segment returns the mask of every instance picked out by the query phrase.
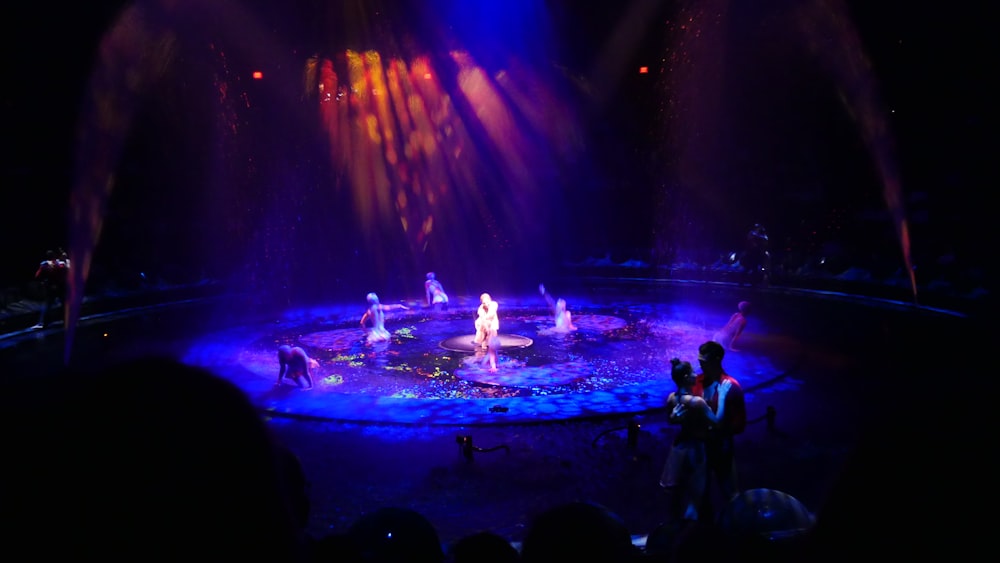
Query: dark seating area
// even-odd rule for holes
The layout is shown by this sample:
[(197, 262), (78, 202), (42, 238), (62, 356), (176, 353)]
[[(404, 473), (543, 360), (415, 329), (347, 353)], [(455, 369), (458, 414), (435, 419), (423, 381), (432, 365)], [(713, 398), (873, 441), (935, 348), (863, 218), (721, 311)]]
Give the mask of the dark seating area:
[(781, 563), (974, 558), (991, 552), (996, 379), (990, 372), (995, 334), (994, 205), (992, 5), (971, 0), (939, 5), (901, 0), (619, 0), (97, 0), (62, 4), (14, 2), (5, 36), (0, 279), (0, 544), (10, 561), (260, 561), (302, 563)]

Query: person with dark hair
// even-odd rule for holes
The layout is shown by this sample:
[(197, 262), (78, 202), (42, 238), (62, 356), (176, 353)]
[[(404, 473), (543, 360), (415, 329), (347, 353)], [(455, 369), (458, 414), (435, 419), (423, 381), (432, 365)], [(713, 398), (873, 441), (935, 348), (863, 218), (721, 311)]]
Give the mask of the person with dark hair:
[(623, 563), (640, 560), (641, 552), (632, 544), (630, 532), (621, 517), (604, 506), (592, 502), (576, 501), (557, 505), (543, 511), (530, 524), (522, 544), (521, 560), (526, 563), (546, 563), (562, 561), (604, 563)]
[(388, 506), (360, 516), (350, 527), (347, 533), (347, 540), (351, 543), (360, 561), (376, 563), (442, 563), (446, 558), (436, 528), (424, 515), (409, 508)]
[(669, 395), (666, 403), (670, 422), (681, 426), (673, 441), (659, 483), (671, 496), (670, 520), (674, 523), (685, 521), (697, 521), (699, 506), (703, 500), (707, 482), (706, 441), (710, 428), (720, 423), (725, 415), (725, 398), (732, 386), (732, 382), (727, 380), (720, 384), (718, 390), (718, 410), (713, 410), (703, 398), (695, 394), (696, 377), (690, 363), (674, 357), (671, 361), (672, 369), (672, 378), (678, 389)]
[[(721, 364), (726, 350), (719, 342), (708, 341), (699, 346), (699, 363), (702, 371), (697, 377), (693, 393), (702, 397), (713, 412), (724, 412), (717, 423), (709, 428), (706, 437), (706, 461), (709, 474), (714, 477), (726, 501), (735, 497), (739, 492), (736, 479), (734, 448), (735, 444), (734, 437), (744, 431), (747, 423), (745, 400), (743, 390), (738, 381), (727, 373)], [(724, 395), (720, 392), (725, 384), (729, 386), (728, 392)], [(708, 501), (708, 487), (706, 487), (706, 504)], [(724, 403), (724, 407), (720, 407), (720, 403)]]
[[(278, 386), (282, 385), (284, 378), (287, 377), (293, 380), (301, 387), (307, 390), (313, 388), (313, 380), (311, 374), (311, 368), (315, 369), (319, 367), (318, 361), (309, 357), (307, 353), (303, 348), (296, 346), (283, 345), (278, 347), (279, 373), (275, 385)], [(301, 380), (305, 380), (307, 385), (303, 385)]]
[(288, 501), (288, 474), (281, 471), (276, 442), (249, 397), (236, 385), (201, 368), (162, 358), (142, 358), (112, 365), (84, 378), (72, 371), (55, 380), (38, 379), (38, 387), (24, 387), (17, 409), (12, 400), (5, 401), (4, 422), (25, 421), (17, 433), (8, 433), (7, 453), (11, 463), (5, 464), (0, 507), (4, 522), (3, 545), (12, 553), (29, 553), (37, 560), (144, 560), (177, 561), (207, 559), (305, 562), (300, 535), (301, 517)]
[(520, 559), (520, 554), (510, 541), (497, 533), (486, 531), (481, 531), (461, 537), (450, 548), (450, 563), (517, 563)]

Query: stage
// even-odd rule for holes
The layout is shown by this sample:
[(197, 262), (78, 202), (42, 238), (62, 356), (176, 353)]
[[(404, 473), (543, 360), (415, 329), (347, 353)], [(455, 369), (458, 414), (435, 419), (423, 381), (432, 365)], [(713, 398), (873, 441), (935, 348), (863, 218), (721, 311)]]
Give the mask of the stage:
[[(334, 421), (437, 425), (479, 425), (525, 423), (636, 414), (659, 409), (674, 386), (669, 376), (669, 359), (675, 356), (696, 364), (697, 348), (725, 323), (737, 302), (723, 297), (699, 303), (676, 299), (664, 292), (629, 301), (616, 298), (607, 302), (576, 296), (569, 298), (577, 330), (567, 333), (553, 332), (554, 320), (540, 297), (501, 296), (501, 348), (497, 372), (491, 372), (473, 345), (473, 317), (477, 303), (470, 298), (455, 298), (447, 311), (434, 310), (410, 301), (408, 310), (387, 312), (386, 328), (393, 334), (390, 343), (367, 344), (358, 305), (322, 305), (289, 311), (269, 321), (199, 334), (181, 357), (186, 362), (203, 366), (239, 384), (262, 410), (276, 415)], [(738, 375), (750, 395), (792, 391), (803, 384), (800, 368), (802, 350), (762, 316), (744, 336), (741, 351), (728, 354), (726, 366)], [(320, 366), (313, 370), (314, 388), (306, 391), (290, 379), (276, 386), (278, 345), (301, 346)]]
[[(428, 516), (446, 543), (472, 531), (491, 530), (517, 542), (534, 513), (560, 502), (583, 498), (602, 503), (621, 515), (635, 535), (650, 534), (664, 518), (665, 502), (656, 483), (676, 428), (667, 423), (661, 407), (674, 386), (667, 370), (671, 356), (696, 363), (697, 347), (728, 321), (740, 300), (754, 304), (746, 331), (722, 363), (744, 386), (750, 426), (738, 440), (737, 459), (742, 487), (786, 491), (818, 514), (828, 502), (868, 425), (894, 420), (886, 414), (926, 386), (917, 349), (956, 353), (949, 345), (964, 333), (969, 321), (961, 314), (848, 295), (705, 283), (608, 284), (565, 295), (578, 330), (565, 334), (552, 334), (553, 318), (538, 293), (498, 294), (502, 341), (498, 371), (490, 373), (471, 344), (476, 296), (454, 296), (447, 311), (431, 310), (415, 299), (398, 300), (410, 309), (386, 314), (391, 342), (369, 346), (360, 323), (364, 300), (285, 308), (261, 303), (258, 297), (225, 294), (86, 316), (76, 331), (70, 370), (87, 371), (141, 355), (167, 355), (207, 369), (240, 387), (266, 420), (271, 431), (300, 457), (311, 484), (310, 534), (344, 531), (359, 515), (382, 506), (409, 506)], [(45, 377), (60, 370), (67, 333), (59, 326), (5, 335), (0, 346), (7, 379)], [(289, 380), (278, 387), (277, 347), (283, 344), (302, 346), (320, 365), (313, 372), (315, 389), (303, 390)], [(906, 390), (879, 374), (906, 372)]]

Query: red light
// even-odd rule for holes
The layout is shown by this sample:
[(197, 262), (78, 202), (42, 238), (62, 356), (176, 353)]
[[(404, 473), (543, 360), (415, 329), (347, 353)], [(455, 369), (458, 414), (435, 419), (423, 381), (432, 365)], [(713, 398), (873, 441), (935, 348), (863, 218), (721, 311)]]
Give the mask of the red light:
[(639, 69), (639, 73), (642, 74), (647, 74), (648, 72), (648, 67), (646, 66), (641, 66)]
[(253, 79), (258, 80), (262, 79), (264, 74), (260, 71), (254, 71), (252, 74)]

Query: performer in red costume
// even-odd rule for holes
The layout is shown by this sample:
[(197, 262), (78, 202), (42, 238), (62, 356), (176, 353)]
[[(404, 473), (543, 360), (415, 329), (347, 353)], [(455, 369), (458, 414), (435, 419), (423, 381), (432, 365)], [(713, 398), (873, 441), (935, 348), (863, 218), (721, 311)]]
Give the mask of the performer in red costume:
[(721, 364), (726, 351), (720, 342), (708, 341), (699, 346), (699, 361), (701, 369), (692, 392), (703, 397), (713, 412), (719, 412), (719, 390), (722, 382), (729, 382), (729, 391), (724, 397), (725, 403), (724, 414), (718, 423), (709, 429), (706, 439), (706, 461), (709, 474), (714, 476), (726, 501), (735, 497), (739, 492), (736, 477), (734, 449), (734, 437), (744, 431), (747, 423), (745, 400), (743, 390), (738, 381), (727, 373)]

